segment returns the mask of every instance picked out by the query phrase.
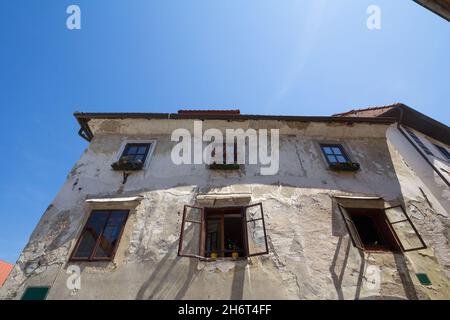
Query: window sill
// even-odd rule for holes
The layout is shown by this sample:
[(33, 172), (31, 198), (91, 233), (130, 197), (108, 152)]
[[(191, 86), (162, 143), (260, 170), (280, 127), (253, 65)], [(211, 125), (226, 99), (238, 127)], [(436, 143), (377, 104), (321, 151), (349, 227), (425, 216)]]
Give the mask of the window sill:
[(340, 171), (347, 172), (356, 172), (360, 170), (360, 164), (355, 162), (348, 162), (344, 163), (337, 163), (329, 164), (329, 168), (333, 171), (340, 172)]
[(240, 164), (211, 164), (210, 166), (209, 164), (209, 169), (212, 170), (239, 170), (240, 168)]

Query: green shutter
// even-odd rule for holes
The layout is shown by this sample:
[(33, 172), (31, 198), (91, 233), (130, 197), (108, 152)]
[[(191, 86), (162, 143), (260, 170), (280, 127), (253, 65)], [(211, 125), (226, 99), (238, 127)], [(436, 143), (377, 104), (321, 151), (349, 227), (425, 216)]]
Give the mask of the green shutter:
[(22, 300), (45, 300), (47, 296), (49, 289), (49, 287), (28, 287), (25, 291), (21, 299)]

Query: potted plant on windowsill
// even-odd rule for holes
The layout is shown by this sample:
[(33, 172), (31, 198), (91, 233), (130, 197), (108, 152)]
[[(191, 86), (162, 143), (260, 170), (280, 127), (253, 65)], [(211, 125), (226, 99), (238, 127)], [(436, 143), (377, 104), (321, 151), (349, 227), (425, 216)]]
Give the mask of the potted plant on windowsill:
[(360, 168), (360, 164), (355, 162), (334, 162), (336, 163), (331, 163), (329, 166), (331, 170), (336, 171), (345, 171), (354, 172), (359, 170)]
[(217, 260), (218, 254), (214, 249), (212, 252), (211, 250), (210, 256), (211, 260), (215, 260), (213, 261)]
[(144, 162), (140, 159), (136, 160), (132, 157), (125, 156), (120, 158), (117, 162), (115, 162), (110, 166), (115, 170), (132, 171), (141, 170), (143, 167)]
[(234, 245), (233, 246), (232, 256), (233, 260), (237, 260), (239, 256), (239, 251), (238, 253), (237, 247), (238, 246)]

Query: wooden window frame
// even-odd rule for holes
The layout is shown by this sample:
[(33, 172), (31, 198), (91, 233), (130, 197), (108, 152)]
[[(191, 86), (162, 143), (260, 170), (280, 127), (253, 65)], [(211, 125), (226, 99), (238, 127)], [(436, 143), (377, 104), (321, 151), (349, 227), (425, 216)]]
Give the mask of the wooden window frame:
[[(324, 156), (326, 161), (327, 161), (328, 165), (332, 165), (338, 163), (343, 163), (338, 161), (336, 162), (331, 162), (328, 158), (328, 156), (324, 148), (339, 148), (339, 149), (346, 160), (346, 163), (348, 163), (352, 162), (351, 158), (349, 157), (347, 152), (342, 144), (334, 144), (320, 143), (320, 147), (322, 152)], [(336, 156), (334, 153), (332, 154), (335, 156)]]
[[(226, 210), (229, 209), (239, 209), (242, 223), (242, 234), (244, 245), (245, 256), (240, 258), (246, 258), (254, 256), (263, 255), (269, 253), (267, 237), (267, 233), (265, 225), (264, 214), (262, 203), (250, 204), (252, 205), (242, 206), (218, 207), (202, 207), (187, 205), (184, 206), (179, 240), (178, 255), (182, 257), (197, 258), (208, 261), (210, 258), (206, 256), (206, 215), (205, 210), (220, 209)], [(200, 225), (199, 244), (199, 254), (183, 253), (183, 243), (185, 227), (185, 222), (195, 223)], [(265, 246), (265, 251), (252, 253), (250, 252), (249, 247), (247, 224), (253, 222), (261, 220), (264, 234)], [(217, 213), (217, 215), (221, 216), (221, 230), (222, 228), (221, 237), (221, 252), (222, 254), (221, 259), (228, 259), (228, 257), (224, 257), (225, 252), (224, 245), (225, 247), (224, 238), (224, 216), (228, 213)], [(256, 219), (247, 219), (247, 215), (246, 213), (248, 208), (256, 207), (259, 206), (261, 211), (261, 217)], [(200, 210), (200, 221), (194, 220), (188, 220), (186, 217), (187, 208)]]
[[(410, 218), (407, 214), (403, 206), (399, 205), (385, 208), (374, 208), (372, 209), (380, 210), (380, 214), (382, 214), (384, 219), (391, 234), (395, 241), (396, 247), (402, 252), (416, 251), (419, 250), (426, 249), (427, 247), (422, 237), (412, 222)], [(386, 249), (381, 246), (376, 248), (369, 247), (364, 245), (361, 239), (358, 231), (352, 219), (347, 211), (347, 209), (359, 210), (357, 209), (365, 210), (371, 208), (347, 208), (338, 203), (338, 207), (346, 226), (346, 228), (354, 246), (360, 250), (367, 252), (394, 252), (397, 250)], [(421, 243), (423, 246), (410, 249), (406, 249), (402, 243), (396, 231), (394, 229), (392, 225), (403, 222), (407, 222), (410, 224)], [(401, 208), (405, 217), (405, 219), (393, 222), (390, 221), (385, 211), (396, 208)], [(377, 228), (377, 232), (380, 233), (380, 232)], [(381, 236), (384, 237), (384, 236), (381, 232)]]
[[(75, 247), (72, 252), (69, 261), (113, 261), (120, 243), (124, 230), (130, 214), (130, 209), (98, 209), (96, 210), (92, 210), (78, 237)], [(111, 216), (111, 212), (119, 211), (126, 212), (126, 216), (122, 226), (121, 230), (117, 239), (117, 242), (111, 254), (111, 257), (95, 257), (95, 255), (104, 231)], [(82, 240), (84, 232), (88, 222), (91, 217), (95, 212), (108, 212), (108, 217), (102, 230), (99, 235), (93, 248), (89, 256), (90, 257), (76, 257), (75, 255), (78, 250)]]
[[(222, 164), (218, 163), (217, 163), (214, 161), (210, 164), (215, 165), (233, 165), (238, 164), (237, 149), (237, 141), (235, 138), (234, 143), (234, 159), (233, 163), (228, 163), (226, 162), (227, 156), (227, 142), (223, 142), (222, 148)], [(214, 158), (215, 156), (215, 149), (214, 147), (211, 153), (211, 157)]]

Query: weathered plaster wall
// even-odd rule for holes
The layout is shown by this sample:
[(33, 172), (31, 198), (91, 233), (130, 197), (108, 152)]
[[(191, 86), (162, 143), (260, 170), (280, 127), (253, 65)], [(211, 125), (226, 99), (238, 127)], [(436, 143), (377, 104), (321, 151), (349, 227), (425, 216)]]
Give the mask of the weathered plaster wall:
[[(237, 172), (210, 171), (203, 165), (173, 165), (169, 157), (174, 143), (170, 141), (170, 132), (175, 128), (193, 126), (191, 121), (143, 120), (107, 120), (92, 123), (96, 137), (69, 174), (66, 182), (38, 224), (11, 275), (0, 292), (0, 298), (19, 298), (27, 285), (50, 285), (49, 299), (283, 299), (422, 298), (450, 298), (449, 272), (450, 268), (448, 218), (427, 203), (417, 186), (425, 186), (407, 165), (394, 145), (385, 139), (388, 126), (363, 124), (354, 125), (261, 121), (230, 122), (205, 120), (204, 127), (280, 128), (280, 170), (276, 176), (260, 176), (259, 167), (249, 165)], [(252, 203), (263, 202), (270, 254), (241, 261), (202, 262), (194, 259), (176, 257), (183, 204), (198, 204), (197, 195), (219, 195), (248, 194)], [(341, 217), (332, 198), (335, 194), (380, 195), (390, 204), (403, 203), (430, 249), (403, 254), (363, 254), (352, 245)], [(73, 291), (66, 288), (68, 258), (90, 211), (96, 204), (87, 204), (85, 199), (140, 195), (144, 198), (135, 204), (113, 262), (76, 262), (81, 268), (81, 290)], [(122, 142), (126, 139), (154, 139), (158, 141), (147, 171), (133, 173), (123, 186), (121, 173), (112, 171), (110, 167)], [(323, 141), (342, 143), (353, 160), (362, 163), (359, 173), (335, 173), (328, 170), (318, 144)], [(415, 272), (427, 272), (434, 286), (422, 287), (415, 277)], [(373, 274), (380, 274), (379, 282)]]

